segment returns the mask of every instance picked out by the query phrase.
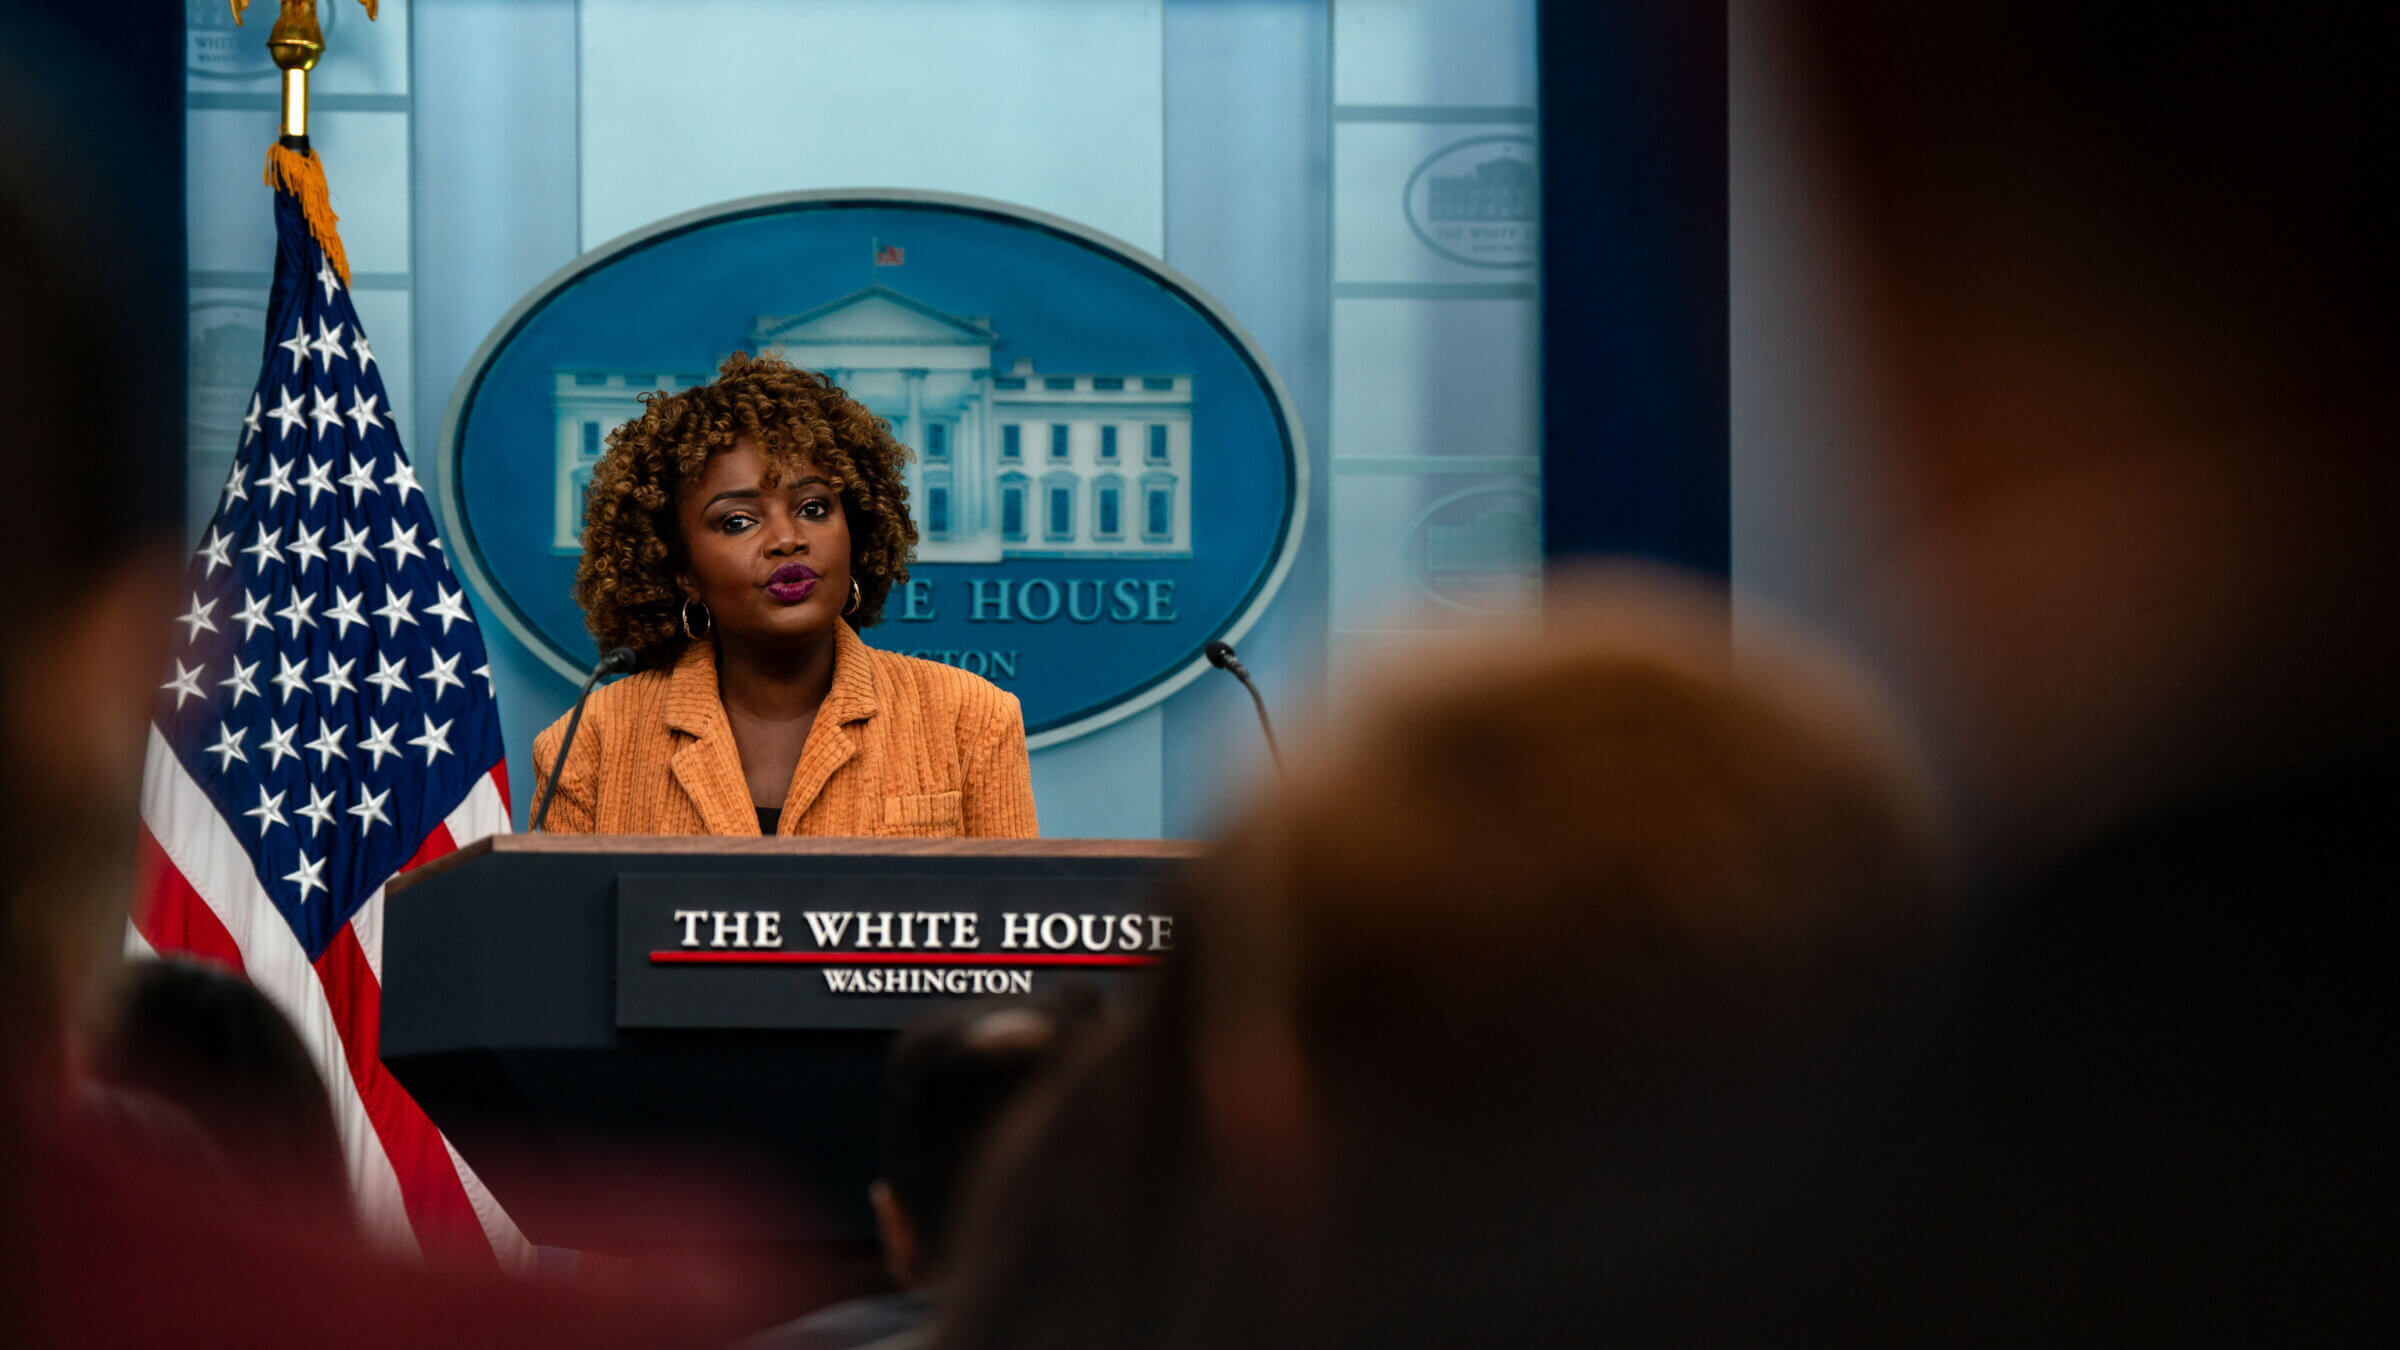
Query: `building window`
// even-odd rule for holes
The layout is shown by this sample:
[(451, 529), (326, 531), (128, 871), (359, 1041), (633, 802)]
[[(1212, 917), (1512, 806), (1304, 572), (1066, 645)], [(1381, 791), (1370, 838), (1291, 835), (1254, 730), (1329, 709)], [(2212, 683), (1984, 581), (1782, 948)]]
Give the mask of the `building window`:
[(601, 455), (601, 428), (599, 422), (585, 421), (582, 425), (582, 453), (585, 458), (595, 460)]
[(1020, 391), (1026, 388), (1026, 381), (1021, 377), (998, 376), (993, 379), (994, 387), (999, 390), (1008, 391)]
[(574, 376), (574, 383), (579, 386), (605, 386), (607, 379), (606, 373), (593, 372), (576, 372)]
[(1002, 483), (1001, 504), (1002, 531), (1005, 539), (1012, 541), (1021, 541), (1026, 538), (1025, 521), (1026, 486), (1021, 480)]
[(1112, 424), (1101, 427), (1101, 436), (1099, 452), (1099, 458), (1105, 461), (1115, 461), (1118, 457), (1118, 428)]
[(1111, 482), (1096, 487), (1096, 536), (1103, 539), (1113, 539), (1121, 537), (1120, 488)]
[(1072, 391), (1075, 387), (1075, 376), (1054, 376), (1044, 378), (1044, 386), (1046, 390), (1055, 391)]
[(1124, 377), (1112, 377), (1102, 376), (1093, 378), (1093, 390), (1098, 391), (1121, 391), (1124, 387)]
[(1001, 458), (1005, 460), (1022, 460), (1021, 425), (1011, 423), (1003, 426), (1002, 435)]
[(1069, 427), (1064, 424), (1052, 424), (1050, 428), (1050, 439), (1049, 456), (1052, 461), (1066, 461), (1069, 456)]
[(1047, 490), (1048, 507), (1045, 536), (1054, 540), (1071, 538), (1073, 534), (1073, 488), (1065, 485), (1052, 485)]
[(1155, 392), (1168, 392), (1173, 390), (1175, 382), (1173, 377), (1144, 377), (1142, 381), (1143, 390)]
[(949, 423), (935, 421), (928, 423), (925, 429), (925, 450), (928, 461), (946, 461), (950, 458), (949, 439)]
[(1163, 464), (1169, 461), (1168, 442), (1168, 428), (1164, 425), (1154, 424), (1147, 427), (1147, 461), (1153, 464)]
[(1156, 485), (1146, 488), (1145, 539), (1154, 542), (1164, 542), (1171, 538), (1173, 521), (1173, 490), (1171, 486)]
[(927, 523), (929, 532), (937, 537), (949, 533), (949, 490), (944, 487), (934, 487), (929, 489), (927, 496)]

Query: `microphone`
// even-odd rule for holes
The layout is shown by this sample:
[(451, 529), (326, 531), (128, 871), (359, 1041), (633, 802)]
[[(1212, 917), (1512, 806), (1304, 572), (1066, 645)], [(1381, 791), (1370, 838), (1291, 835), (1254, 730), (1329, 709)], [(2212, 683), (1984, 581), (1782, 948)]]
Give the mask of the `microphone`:
[(638, 656), (631, 648), (619, 646), (605, 653), (584, 683), (574, 706), (541, 799), (529, 825), (528, 833), (542, 831), (551, 802), (588, 699), (597, 683), (604, 676), (623, 674), (632, 671)]
[(1240, 681), (1252, 698), (1272, 758), (1278, 772), (1282, 772), (1284, 766), (1263, 698), (1231, 645), (1219, 639), (1212, 639), (1204, 645), (1204, 654), (1213, 666), (1226, 671)]

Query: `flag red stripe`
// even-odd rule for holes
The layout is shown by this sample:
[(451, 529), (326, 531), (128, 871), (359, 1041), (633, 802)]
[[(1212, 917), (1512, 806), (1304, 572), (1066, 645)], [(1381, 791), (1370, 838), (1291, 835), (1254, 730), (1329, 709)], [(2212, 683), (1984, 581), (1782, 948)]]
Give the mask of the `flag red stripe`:
[[(380, 990), (352, 927), (344, 925), (314, 965), (337, 1023), (344, 1028), (343, 1050), (368, 1117), (396, 1173), (409, 1218), (427, 1255), (456, 1256), (478, 1265), (495, 1265), (491, 1246), (441, 1138), (429, 1118), (379, 1060)], [(447, 830), (435, 831), (447, 842)]]
[(215, 914), (161, 848), (146, 823), (139, 831), (138, 859), (139, 879), (134, 918), (136, 929), (160, 954), (192, 954), (221, 964), (236, 972), (247, 974), (244, 959), (238, 945)]

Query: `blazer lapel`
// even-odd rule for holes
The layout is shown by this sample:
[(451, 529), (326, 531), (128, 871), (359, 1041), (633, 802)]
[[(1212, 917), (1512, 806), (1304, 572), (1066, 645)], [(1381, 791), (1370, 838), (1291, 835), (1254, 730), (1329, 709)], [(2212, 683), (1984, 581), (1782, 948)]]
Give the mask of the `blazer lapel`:
[(862, 723), (876, 715), (877, 703), (873, 672), (865, 645), (847, 623), (837, 619), (835, 665), (831, 686), (814, 720), (782, 808), (779, 834), (795, 834), (799, 821), (819, 797), (830, 778), (858, 753)]
[(671, 760), (671, 773), (712, 835), (757, 834), (758, 822), (733, 736), (719, 694), (712, 645), (695, 641), (679, 659), (670, 679), (665, 712), (669, 730), (689, 739), (680, 741)]

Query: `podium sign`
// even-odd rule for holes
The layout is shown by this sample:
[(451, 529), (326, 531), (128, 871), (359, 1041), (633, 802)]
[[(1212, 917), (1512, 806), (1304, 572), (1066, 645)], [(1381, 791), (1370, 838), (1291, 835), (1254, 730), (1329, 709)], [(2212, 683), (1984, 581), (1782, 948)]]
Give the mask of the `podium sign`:
[(924, 1015), (932, 1001), (996, 996), (1036, 997), (1071, 979), (1111, 990), (1158, 964), (1173, 945), (1173, 921), (1154, 904), (1145, 875), (1059, 875), (1040, 860), (980, 859), (963, 872), (955, 860), (835, 859), (818, 859), (794, 876), (718, 876), (701, 888), (685, 873), (628, 873), (617, 878), (616, 1023), (621, 1028), (772, 1029), (900, 1029)]

